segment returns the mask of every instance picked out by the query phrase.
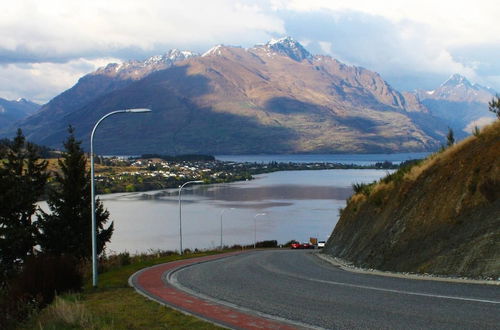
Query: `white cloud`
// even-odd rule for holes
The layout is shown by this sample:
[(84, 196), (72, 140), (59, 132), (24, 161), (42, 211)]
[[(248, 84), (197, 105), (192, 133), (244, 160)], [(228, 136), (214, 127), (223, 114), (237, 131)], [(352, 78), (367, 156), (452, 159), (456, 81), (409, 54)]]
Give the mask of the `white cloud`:
[(119, 63), (121, 60), (110, 58), (105, 58), (93, 60), (82, 59), (73, 60), (63, 64), (57, 63), (10, 64), (0, 66), (0, 94), (3, 98), (10, 99), (16, 99), (21, 96), (28, 98), (39, 103), (45, 103), (53, 97), (67, 89), (76, 83), (80, 77), (108, 63), (115, 62)]
[(273, 8), (277, 10), (289, 10), (303, 12), (321, 11), (327, 9), (335, 12), (342, 11), (356, 11), (383, 17), (396, 23), (410, 21), (423, 24), (432, 28), (434, 32), (441, 36), (447, 45), (452, 45), (468, 43), (478, 43), (496, 41), (500, 41), (500, 25), (497, 24), (500, 8), (496, 0), (478, 0), (474, 1), (460, 0), (446, 0), (442, 1), (428, 0), (392, 0), (380, 2), (369, 0), (352, 0), (348, 1), (336, 0), (272, 0)]
[(71, 86), (83, 74), (93, 70), (95, 66), (90, 64), (87, 71), (77, 67), (79, 63), (97, 63), (103, 58), (140, 59), (164, 52), (171, 48), (189, 49), (202, 53), (216, 44), (238, 45), (249, 47), (283, 35), (291, 35), (314, 52), (331, 55), (348, 64), (359, 65), (378, 72), (387, 80), (408, 82), (419, 85), (418, 81), (407, 77), (432, 77), (431, 85), (453, 73), (460, 73), (475, 81), (488, 83), (499, 90), (500, 68), (494, 55), (485, 45), (500, 45), (500, 25), (496, 23), (500, 14), (500, 8), (495, 1), (478, 0), (474, 1), (397, 0), (378, 2), (367, 0), (342, 1), (338, 0), (186, 0), (180, 1), (146, 0), (141, 1), (131, 0), (84, 1), (68, 0), (19, 0), (4, 3), (0, 12), (0, 66), (0, 97), (16, 98), (23, 97), (45, 101)]
[(492, 123), (496, 120), (494, 117), (481, 117), (469, 123), (469, 124), (462, 130), (467, 133), (472, 134), (476, 127), (480, 129)]
[(273, 33), (284, 33), (282, 22), (274, 16), (263, 12), (259, 6), (225, 0), (206, 1), (120, 0), (99, 1), (21, 0), (4, 5), (0, 14), (0, 48), (10, 51), (20, 50), (43, 57), (61, 57), (108, 52), (129, 48), (138, 48), (144, 50), (152, 50), (159, 45), (170, 44), (179, 47), (198, 43), (204, 46), (220, 43), (241, 43), (241, 39), (259, 41)]

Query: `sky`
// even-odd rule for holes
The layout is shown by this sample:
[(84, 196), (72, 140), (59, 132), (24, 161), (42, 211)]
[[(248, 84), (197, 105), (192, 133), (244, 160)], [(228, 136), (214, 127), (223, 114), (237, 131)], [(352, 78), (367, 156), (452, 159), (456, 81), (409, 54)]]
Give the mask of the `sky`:
[(340, 0), (256, 0), (252, 1), (234, 0), (141, 0), (78, 1), (74, 0), (16, 0), (2, 3), (0, 14), (0, 97), (7, 99), (25, 98), (44, 104), (76, 83), (80, 77), (112, 62), (118, 63), (133, 59), (142, 60), (154, 55), (162, 54), (173, 48), (195, 51), (201, 53), (218, 44), (248, 47), (288, 35), (297, 40), (313, 54), (329, 55), (347, 64), (360, 66), (380, 73), (385, 80), (399, 90), (434, 89), (454, 73), (462, 74), (472, 81), (500, 91), (500, 6), (497, 1), (483, 0), (468, 1), (428, 0), (411, 1), (405, 0)]

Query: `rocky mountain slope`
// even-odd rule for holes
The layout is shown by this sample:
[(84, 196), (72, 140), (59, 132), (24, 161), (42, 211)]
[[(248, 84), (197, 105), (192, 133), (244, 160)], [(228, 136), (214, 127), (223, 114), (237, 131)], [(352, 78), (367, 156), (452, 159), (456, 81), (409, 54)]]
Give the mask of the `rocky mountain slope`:
[(32, 114), (33, 114), (41, 107), (40, 105), (30, 101), (22, 98), (17, 100), (7, 100), (0, 97), (0, 128), (8, 127), (17, 121), (27, 117)]
[(495, 117), (494, 114), (488, 111), (488, 102), (492, 100), (497, 93), (490, 88), (482, 86), (478, 84), (472, 83), (463, 76), (455, 74), (433, 91), (417, 91), (416, 94), (419, 99), (429, 110), (433, 115), (441, 119), (449, 125), (454, 131), (458, 137), (462, 138), (470, 134), (475, 126), (482, 127), (493, 121)]
[(218, 45), (201, 56), (186, 52), (167, 61), (172, 56), (156, 57), (143, 62), (131, 62), (125, 65), (112, 64), (84, 77), (72, 88), (52, 100), (36, 115), (19, 124), (32, 141), (57, 147), (65, 137), (67, 124), (75, 126), (78, 137), (87, 141), (93, 124), (104, 114), (112, 110), (136, 107), (147, 107), (153, 110), (152, 114), (115, 117), (112, 122), (105, 122), (96, 139), (100, 145), (99, 152), (114, 154), (155, 153), (213, 153), (302, 153), (418, 151), (436, 148), (444, 138), (446, 125), (436, 121), (413, 94), (397, 92), (377, 74), (363, 68), (345, 65), (327, 56), (312, 56), (302, 45), (290, 38), (284, 38), (248, 49)]
[(324, 249), (325, 253), (348, 260), (359, 266), (394, 271), (500, 278), (500, 120), (484, 129), (479, 136), (471, 136), (459, 144), (431, 156), (420, 164), (392, 174), (375, 185), (354, 187), (359, 192), (351, 197)]

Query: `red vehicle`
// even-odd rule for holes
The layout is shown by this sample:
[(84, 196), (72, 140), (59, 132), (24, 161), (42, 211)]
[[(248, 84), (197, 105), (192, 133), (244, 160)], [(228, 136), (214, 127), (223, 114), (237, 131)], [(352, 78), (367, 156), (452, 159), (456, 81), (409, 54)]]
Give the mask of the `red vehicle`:
[(314, 245), (311, 244), (306, 242), (307, 243), (302, 243), (301, 246), (302, 249), (314, 249)]
[(314, 249), (314, 245), (313, 245), (309, 243), (305, 243), (293, 242), (295, 243), (291, 243), (291, 245), (290, 245), (292, 249)]

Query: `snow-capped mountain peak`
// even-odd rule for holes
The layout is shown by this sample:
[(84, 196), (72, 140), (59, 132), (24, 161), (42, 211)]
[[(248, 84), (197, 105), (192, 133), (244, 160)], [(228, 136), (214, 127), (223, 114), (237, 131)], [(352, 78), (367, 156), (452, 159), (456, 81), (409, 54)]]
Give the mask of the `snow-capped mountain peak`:
[(273, 39), (267, 43), (264, 47), (271, 51), (285, 55), (296, 61), (300, 62), (305, 59), (310, 60), (312, 59), (312, 55), (297, 41), (290, 37), (285, 37), (278, 39)]
[(92, 74), (104, 74), (110, 76), (117, 76), (134, 79), (139, 79), (150, 73), (150, 72), (167, 68), (178, 62), (185, 60), (189, 58), (200, 56), (197, 53), (189, 51), (181, 51), (177, 49), (172, 49), (161, 55), (155, 55), (150, 57), (143, 61), (133, 60), (120, 63), (112, 63), (100, 68)]
[(447, 80), (434, 90), (430, 91), (423, 91), (417, 92), (421, 100), (431, 99), (438, 100), (444, 100), (452, 102), (468, 102), (485, 103), (489, 102), (496, 92), (490, 88), (482, 86), (476, 83), (472, 83), (465, 77), (459, 74), (452, 74)]
[(221, 48), (224, 46), (220, 44), (211, 48), (203, 54), (202, 53), (202, 57), (204, 57), (212, 55), (221, 55)]
[(462, 86), (472, 88), (473, 86), (467, 78), (459, 74), (454, 74), (444, 82), (441, 86), (442, 87), (448, 86), (453, 87), (457, 87)]

